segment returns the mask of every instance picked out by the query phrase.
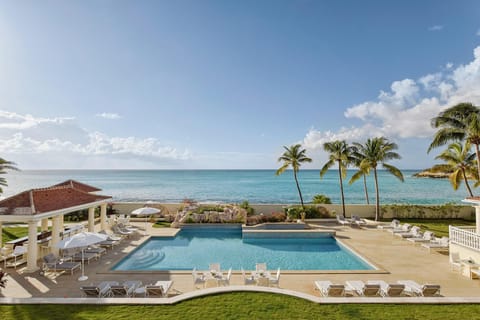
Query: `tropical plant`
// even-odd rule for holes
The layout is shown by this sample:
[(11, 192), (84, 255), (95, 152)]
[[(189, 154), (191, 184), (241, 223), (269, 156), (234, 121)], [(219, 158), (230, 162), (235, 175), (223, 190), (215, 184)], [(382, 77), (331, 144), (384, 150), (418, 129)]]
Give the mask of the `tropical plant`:
[[(14, 162), (8, 161), (2, 158), (0, 158), (0, 174), (5, 174), (7, 173), (6, 170), (13, 170), (17, 171), (19, 170)], [(4, 186), (8, 186), (6, 178), (0, 177), (0, 186)], [(3, 193), (3, 189), (0, 187), (0, 194)]]
[(323, 177), (328, 170), (330, 168), (336, 164), (338, 165), (339, 182), (340, 186), (342, 207), (342, 213), (345, 218), (345, 205), (343, 183), (343, 179), (346, 178), (347, 170), (348, 165), (352, 163), (355, 160), (352, 156), (353, 148), (347, 144), (345, 140), (336, 140), (336, 141), (324, 143), (323, 147), (325, 151), (329, 153), (329, 159), (322, 168), (320, 172), (320, 177)]
[[(276, 171), (276, 175), (279, 175), (286, 171), (290, 166), (292, 169), (296, 185), (299, 195), (302, 208), (305, 208), (302, 195), (298, 180), (297, 174), (300, 169), (301, 163), (308, 163), (312, 162), (312, 159), (306, 156), (306, 150), (301, 148), (301, 144), (297, 144), (289, 147), (284, 146), (285, 151), (278, 159), (279, 162), (283, 162), (283, 165)], [(302, 220), (304, 220), (304, 215), (302, 215)]]
[(381, 164), (383, 168), (403, 182), (404, 178), (402, 172), (394, 166), (386, 163), (387, 161), (401, 158), (401, 156), (393, 150), (399, 149), (396, 143), (390, 142), (386, 137), (376, 137), (367, 140), (365, 144), (361, 144), (356, 142), (352, 144), (355, 146), (354, 157), (359, 157), (363, 154), (364, 158), (360, 164), (360, 169), (365, 170), (368, 168), (373, 169), (375, 186), (376, 198), (375, 220), (377, 221), (381, 216), (379, 196), (379, 191), (377, 169), (378, 165)]
[(477, 162), (477, 176), (480, 176), (480, 108), (470, 103), (461, 103), (440, 112), (438, 116), (432, 119), (431, 123), (434, 128), (439, 128), (434, 137), (427, 151), (428, 153), (434, 148), (441, 146), (453, 141), (465, 141), (475, 146), (475, 151)]
[(312, 202), (314, 204), (331, 204), (331, 199), (325, 195), (321, 194), (318, 194), (313, 197)]
[(443, 173), (448, 172), (450, 182), (454, 190), (457, 190), (460, 185), (462, 180), (464, 181), (467, 191), (470, 197), (474, 197), (468, 181), (468, 177), (477, 177), (477, 172), (475, 168), (476, 163), (475, 158), (475, 154), (469, 151), (471, 148), (468, 142), (462, 145), (460, 142), (456, 142), (449, 145), (447, 149), (445, 150), (435, 158), (445, 161), (445, 163), (436, 165), (431, 168), (431, 172), (441, 172)]
[(366, 202), (367, 206), (369, 203), (370, 205), (367, 185), (366, 178), (370, 173), (370, 167), (361, 167), (361, 163), (364, 158), (365, 160), (365, 155), (360, 152), (360, 150), (354, 146), (352, 147), (354, 149), (352, 153), (353, 160), (353, 164), (358, 168), (358, 171), (352, 175), (351, 179), (349, 180), (349, 184), (351, 185), (361, 177), (363, 178), (364, 191), (365, 195)]

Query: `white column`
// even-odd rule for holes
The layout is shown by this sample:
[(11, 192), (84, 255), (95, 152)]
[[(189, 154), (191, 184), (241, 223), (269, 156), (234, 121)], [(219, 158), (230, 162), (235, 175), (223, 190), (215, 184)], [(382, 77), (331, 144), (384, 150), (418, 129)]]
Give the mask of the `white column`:
[(63, 219), (63, 216), (54, 216), (56, 217), (52, 217), (52, 228), (51, 245), (52, 253), (54, 253), (57, 257), (59, 253), (59, 249), (57, 247), (58, 242), (59, 244), (60, 238), (60, 224), (61, 224), (60, 220)]
[(100, 211), (101, 229), (102, 231), (107, 229), (107, 222), (106, 224), (107, 217), (106, 213), (107, 205), (105, 202), (103, 205), (102, 203), (100, 207)]
[(48, 218), (44, 218), (46, 219), (42, 219), (41, 222), (41, 231), (48, 231)]
[(30, 273), (34, 272), (39, 269), (37, 265), (38, 252), (37, 237), (37, 221), (30, 221), (28, 224), (28, 235), (27, 268), (25, 272)]
[(480, 206), (475, 206), (476, 223), (476, 233), (479, 234), (480, 234)]
[(94, 232), (94, 213), (95, 209), (94, 207), (90, 207), (88, 210), (88, 231), (90, 232)]

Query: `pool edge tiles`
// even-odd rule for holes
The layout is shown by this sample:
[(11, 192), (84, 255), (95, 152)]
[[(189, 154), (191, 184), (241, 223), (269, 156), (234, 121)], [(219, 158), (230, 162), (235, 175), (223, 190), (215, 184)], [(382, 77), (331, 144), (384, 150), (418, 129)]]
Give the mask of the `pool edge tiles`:
[(334, 230), (247, 230), (243, 229), (242, 235), (244, 239), (252, 239), (259, 238), (257, 239), (272, 238), (323, 238), (334, 237), (336, 233)]
[[(274, 255), (267, 253), (266, 260), (270, 259), (272, 267), (279, 265), (284, 273), (311, 273), (380, 273), (380, 269), (368, 260), (334, 237), (331, 232), (312, 232), (312, 230), (295, 230), (289, 233), (282, 230), (272, 230), (268, 232), (255, 232), (253, 238), (242, 239), (241, 227), (237, 225), (220, 228), (204, 226), (198, 228), (194, 226), (185, 228), (174, 237), (150, 237), (131, 252), (116, 262), (108, 272), (117, 273), (190, 273), (193, 267), (201, 269), (206, 267), (201, 265), (217, 259), (217, 255), (207, 258), (205, 262), (200, 258), (192, 258), (188, 264), (176, 258), (172, 258), (181, 263), (175, 264), (172, 260), (148, 265), (150, 258), (145, 251), (155, 251), (155, 240), (160, 247), (159, 251), (167, 250), (167, 256), (172, 257), (168, 250), (175, 250), (189, 247), (191, 243), (197, 241), (199, 236), (204, 245), (210, 241), (220, 243), (229, 250), (236, 250), (238, 241), (247, 245), (248, 250), (252, 250), (251, 245), (265, 247), (287, 244), (286, 250), (290, 252), (288, 245), (293, 242), (296, 246), (298, 240), (299, 247), (308, 246), (306, 250), (300, 249), (300, 253), (305, 257), (306, 252), (311, 252), (314, 256), (318, 253), (321, 257), (323, 250), (319, 247), (317, 252), (315, 246), (330, 238), (338, 249), (356, 262), (335, 261), (332, 257), (331, 263), (317, 265), (313, 256), (310, 264), (296, 265), (284, 259), (283, 248), (280, 248), (278, 260), (276, 251)], [(259, 261), (246, 260), (239, 263), (235, 260), (223, 260), (219, 259), (223, 266), (227, 267), (231, 265), (235, 273), (241, 269), (240, 267), (251, 268), (250, 263)], [(186, 251), (180, 254), (181, 260), (185, 257), (195, 256), (199, 252), (198, 248), (192, 253)], [(144, 269), (134, 269), (141, 264), (143, 258), (148, 262)], [(215, 251), (218, 247), (214, 247), (209, 251)], [(278, 247), (272, 249), (279, 251)], [(127, 261), (133, 256), (133, 260)], [(259, 260), (258, 256), (253, 260)], [(265, 234), (270, 236), (265, 238)], [(142, 248), (147, 249), (142, 252)], [(152, 245), (146, 248), (148, 244)]]

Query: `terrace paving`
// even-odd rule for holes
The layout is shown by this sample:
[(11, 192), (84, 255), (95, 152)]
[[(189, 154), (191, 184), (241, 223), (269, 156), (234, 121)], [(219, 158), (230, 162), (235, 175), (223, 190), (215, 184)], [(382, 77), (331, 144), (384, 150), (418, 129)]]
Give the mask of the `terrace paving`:
[[(389, 232), (368, 228), (341, 227), (334, 225), (319, 225), (320, 228), (336, 230), (337, 238), (379, 268), (375, 271), (347, 272), (314, 272), (282, 271), (279, 288), (319, 297), (319, 293), (314, 288), (314, 280), (328, 280), (341, 283), (350, 280), (383, 280), (390, 282), (407, 279), (415, 280), (419, 283), (432, 283), (441, 284), (441, 295), (448, 298), (457, 297), (464, 297), (465, 302), (480, 296), (480, 280), (471, 280), (450, 268), (448, 255), (436, 252), (430, 253), (419, 246), (393, 236)], [(109, 269), (148, 238), (141, 232), (131, 239), (126, 239), (118, 246), (112, 250), (108, 249), (107, 254), (85, 266), (85, 274), (90, 278), (84, 282), (78, 282), (79, 272), (75, 272), (73, 276), (69, 274), (59, 275), (48, 273), (44, 275), (39, 271), (30, 274), (24, 273), (24, 268), (20, 267), (16, 270), (9, 268), (7, 287), (0, 292), (0, 297), (11, 298), (81, 298), (80, 286), (107, 281), (141, 280), (145, 285), (159, 280), (174, 280), (172, 294), (189, 293), (196, 291), (193, 285), (191, 272), (111, 272)], [(179, 229), (162, 228), (149, 228), (148, 234), (158, 236), (174, 236)], [(232, 274), (231, 285), (236, 286), (243, 285), (243, 280), (240, 272)], [(143, 228), (144, 224), (139, 222), (138, 227)]]

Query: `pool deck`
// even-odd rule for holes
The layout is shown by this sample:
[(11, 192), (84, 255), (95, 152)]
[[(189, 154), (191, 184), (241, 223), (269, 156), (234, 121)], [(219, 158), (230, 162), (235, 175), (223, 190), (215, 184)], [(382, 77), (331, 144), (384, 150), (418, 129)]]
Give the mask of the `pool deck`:
[[(274, 289), (249, 286), (249, 290), (269, 291), (296, 295), (313, 301), (334, 303), (383, 302), (400, 303), (404, 301), (408, 303), (432, 302), (441, 303), (465, 303), (480, 302), (480, 280), (472, 280), (451, 269), (448, 255), (436, 252), (429, 253), (426, 249), (394, 236), (390, 233), (372, 228), (342, 227), (335, 225), (318, 225), (318, 229), (335, 230), (337, 239), (378, 267), (376, 271), (347, 272), (283, 271), (280, 280), (280, 289)], [(21, 302), (42, 303), (77, 303), (88, 302), (121, 303), (127, 299), (118, 298), (96, 299), (81, 299), (80, 286), (98, 283), (102, 281), (114, 281), (139, 280), (146, 284), (161, 280), (173, 280), (173, 288), (170, 299), (155, 299), (135, 298), (133, 303), (143, 303), (154, 300), (158, 303), (173, 303), (185, 298), (189, 298), (218, 291), (222, 292), (229, 291), (229, 287), (199, 290), (194, 288), (191, 272), (110, 272), (110, 268), (122, 258), (141, 244), (149, 237), (140, 232), (135, 238), (123, 240), (121, 244), (112, 250), (108, 249), (107, 254), (85, 266), (85, 274), (90, 278), (82, 283), (77, 280), (81, 273), (58, 275), (51, 273), (43, 274), (39, 271), (30, 274), (24, 273), (24, 267), (8, 268), (7, 287), (0, 292), (0, 303), (17, 303)], [(359, 298), (355, 297), (339, 298), (322, 298), (314, 288), (314, 280), (329, 280), (333, 282), (344, 283), (349, 280), (383, 280), (389, 282), (407, 279), (414, 280), (420, 283), (431, 283), (440, 284), (443, 298)], [(179, 229), (161, 228), (153, 228), (148, 230), (148, 234), (156, 236), (174, 236)], [(230, 290), (245, 290), (240, 272), (233, 272)], [(139, 222), (138, 227), (143, 228), (143, 224)], [(34, 299), (19, 299), (16, 298), (36, 298)]]

